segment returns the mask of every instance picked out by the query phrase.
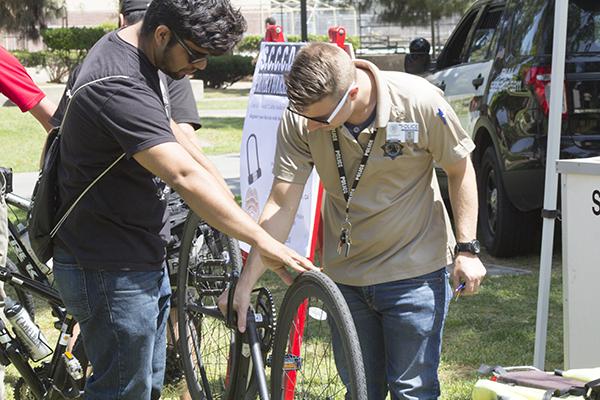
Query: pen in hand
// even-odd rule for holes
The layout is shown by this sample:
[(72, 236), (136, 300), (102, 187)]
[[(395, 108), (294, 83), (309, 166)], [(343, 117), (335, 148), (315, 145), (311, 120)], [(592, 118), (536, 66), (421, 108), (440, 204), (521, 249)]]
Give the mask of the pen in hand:
[(461, 294), (464, 289), (465, 289), (466, 285), (464, 282), (461, 282), (454, 291), (455, 301), (457, 301)]

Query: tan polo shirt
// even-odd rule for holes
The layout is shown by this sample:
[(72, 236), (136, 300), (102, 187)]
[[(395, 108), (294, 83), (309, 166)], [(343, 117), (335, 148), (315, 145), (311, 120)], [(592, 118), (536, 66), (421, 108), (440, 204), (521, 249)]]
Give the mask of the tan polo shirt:
[[(348, 258), (337, 253), (341, 226), (344, 220), (346, 203), (341, 187), (330, 130), (320, 130), (308, 133), (305, 119), (286, 110), (279, 128), (277, 147), (273, 171), (276, 178), (289, 182), (304, 184), (314, 165), (326, 191), (323, 207), (324, 227), (324, 268), (334, 281), (350, 285), (363, 286), (416, 277), (439, 269), (451, 263), (455, 241), (448, 215), (443, 203), (434, 170), (434, 162), (443, 167), (451, 165), (468, 156), (475, 146), (461, 126), (455, 113), (444, 99), (441, 91), (421, 77), (403, 73), (379, 71), (373, 63), (356, 59), (355, 65), (372, 73), (377, 84), (376, 139), (368, 163), (352, 199), (350, 210), (352, 246)], [(369, 137), (367, 129), (357, 139), (343, 126), (337, 129), (349, 187), (354, 178)], [(386, 140), (387, 132), (401, 125), (393, 123), (418, 123), (418, 140), (403, 143), (403, 154), (394, 159), (385, 156), (382, 147)]]

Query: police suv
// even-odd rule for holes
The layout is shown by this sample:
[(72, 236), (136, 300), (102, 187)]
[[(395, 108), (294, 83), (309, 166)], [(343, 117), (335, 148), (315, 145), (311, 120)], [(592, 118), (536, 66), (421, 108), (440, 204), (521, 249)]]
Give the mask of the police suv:
[[(539, 248), (541, 209), (543, 201), (554, 17), (554, 0), (479, 0), (469, 9), (456, 27), (432, 69), (424, 77), (443, 90), (447, 99), (458, 115), (465, 129), (471, 134), (477, 146), (472, 158), (476, 169), (479, 195), (479, 239), (493, 256), (510, 256)], [(569, 0), (565, 78), (560, 159), (600, 156), (600, 0)]]

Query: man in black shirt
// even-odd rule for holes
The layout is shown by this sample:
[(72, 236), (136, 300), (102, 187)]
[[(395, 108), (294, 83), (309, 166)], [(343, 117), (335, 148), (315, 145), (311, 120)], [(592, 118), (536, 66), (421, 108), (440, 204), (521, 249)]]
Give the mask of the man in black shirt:
[(159, 399), (164, 372), (165, 352), (165, 322), (168, 314), (170, 289), (164, 265), (166, 240), (169, 234), (163, 181), (179, 192), (192, 209), (217, 229), (247, 242), (260, 252), (266, 263), (284, 268), (288, 266), (300, 271), (314, 268), (311, 263), (268, 235), (241, 209), (213, 175), (177, 142), (173, 133), (176, 129), (166, 114), (158, 76), (158, 69), (176, 80), (206, 66), (206, 56), (224, 54), (239, 41), (245, 28), (245, 22), (239, 11), (232, 8), (228, 0), (154, 0), (148, 8), (144, 21), (106, 35), (90, 50), (77, 76), (62, 126), (61, 159), (58, 172), (59, 177), (60, 214), (97, 178), (113, 165), (84, 195), (58, 232), (54, 254), (54, 272), (58, 288), (68, 309), (80, 323), (85, 347), (93, 367), (93, 375), (86, 384), (86, 399)]

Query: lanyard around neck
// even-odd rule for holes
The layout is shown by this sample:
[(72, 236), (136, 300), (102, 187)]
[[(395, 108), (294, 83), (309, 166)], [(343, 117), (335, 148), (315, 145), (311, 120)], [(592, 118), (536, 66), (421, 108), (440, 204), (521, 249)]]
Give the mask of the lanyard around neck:
[(335, 157), (339, 175), (339, 178), (343, 194), (346, 201), (346, 219), (348, 219), (350, 204), (356, 189), (365, 169), (374, 144), (377, 133), (377, 128), (374, 128), (369, 131), (370, 138), (367, 144), (352, 184), (352, 188), (348, 189), (348, 184), (340, 147), (337, 130), (333, 130), (331, 131)]

